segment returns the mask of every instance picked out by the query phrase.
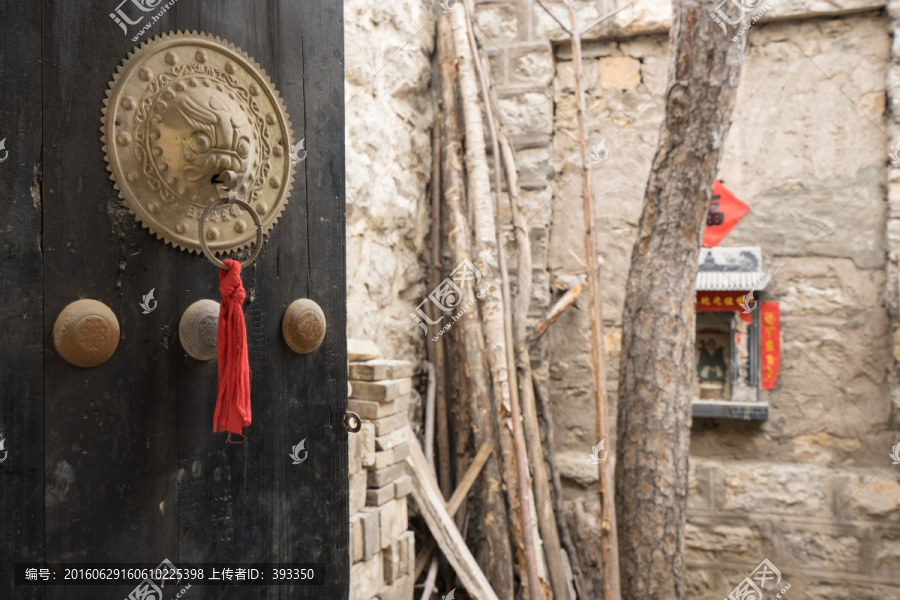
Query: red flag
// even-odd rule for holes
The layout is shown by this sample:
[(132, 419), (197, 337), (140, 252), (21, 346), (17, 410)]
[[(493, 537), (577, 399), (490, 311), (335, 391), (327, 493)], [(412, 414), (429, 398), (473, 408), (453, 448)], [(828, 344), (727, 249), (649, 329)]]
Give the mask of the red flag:
[(762, 302), (760, 306), (760, 330), (762, 389), (767, 390), (773, 389), (777, 381), (780, 364), (780, 308), (778, 302)]
[(717, 180), (714, 184), (713, 194), (702, 241), (703, 247), (715, 247), (722, 241), (741, 219), (745, 215), (749, 212), (750, 208), (738, 199)]

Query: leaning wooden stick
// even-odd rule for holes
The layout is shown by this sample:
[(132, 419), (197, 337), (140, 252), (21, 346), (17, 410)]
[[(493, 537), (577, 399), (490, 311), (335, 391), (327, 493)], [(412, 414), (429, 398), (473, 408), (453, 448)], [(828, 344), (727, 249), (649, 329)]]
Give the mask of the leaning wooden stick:
[(500, 199), (502, 192), (502, 166), (497, 122), (494, 116), (488, 70), (483, 63), (474, 33), (474, 4), (472, 0), (467, 1), (467, 32), (470, 43), (474, 67), (480, 84), (484, 110), (490, 136), (493, 158), (495, 231), (498, 263), (501, 286), (501, 296), (506, 365), (510, 380), (508, 387), (509, 395), (509, 423), (512, 435), (511, 443), (515, 467), (516, 490), (518, 494), (520, 525), (527, 577), (523, 578), (523, 596), (532, 600), (541, 600), (543, 595), (540, 572), (543, 561), (538, 549), (543, 547), (538, 523), (531, 516), (534, 510), (529, 474), (528, 449), (521, 417), (523, 410), (519, 395), (514, 347), (512, 304), (503, 232), (497, 220), (501, 210)]
[(483, 321), (484, 348), (490, 370), (494, 416), (500, 424), (497, 433), (502, 455), (501, 466), (510, 516), (509, 522), (517, 551), (515, 558), (521, 576), (520, 581), (529, 584), (537, 578), (533, 547), (525, 542), (531, 540), (530, 529), (522, 525), (527, 521), (520, 498), (514, 437), (504, 425), (506, 414), (510, 415), (512, 426), (519, 430), (518, 414), (512, 414), (511, 379), (508, 363), (508, 351), (504, 326), (506, 309), (501, 292), (502, 285), (499, 260), (501, 249), (497, 242), (496, 216), (485, 149), (485, 130), (474, 56), (470, 45), (469, 32), (470, 23), (465, 10), (455, 10), (450, 13), (459, 77), (460, 101), (465, 129), (465, 165), (467, 177), (467, 197), (473, 212), (475, 262), (480, 272), (482, 293), (479, 306)]
[[(441, 82), (444, 122), (448, 142), (442, 146), (442, 181), (447, 227), (451, 232), (448, 242), (453, 265), (472, 259), (470, 226), (466, 214), (467, 196), (462, 143), (463, 138), (459, 112), (458, 64), (451, 22), (453, 11), (440, 17), (438, 25), (438, 52), (441, 59)], [(472, 310), (452, 328), (461, 350), (458, 363), (465, 366), (457, 372), (465, 388), (467, 420), (475, 446), (488, 442), (499, 448), (498, 435), (491, 393), (491, 377), (486, 361), (482, 321), (479, 311)], [(491, 455), (484, 467), (484, 484), (479, 487), (480, 505), (484, 516), (482, 529), (488, 549), (483, 558), (488, 578), (500, 596), (506, 598), (514, 597), (514, 584), (509, 519), (501, 483), (500, 466), (501, 458), (498, 451)], [(474, 304), (475, 298), (472, 279), (462, 284), (462, 305)], [(456, 431), (457, 438), (465, 434), (461, 431)]]
[[(447, 510), (451, 517), (455, 516), (474, 483), (480, 474), (483, 467), (493, 450), (491, 443), (484, 443), (472, 463), (467, 470), (447, 504)], [(416, 558), (414, 580), (418, 579), (419, 575), (423, 572), (436, 546), (434, 539), (430, 538), (425, 544), (423, 549)]]
[(582, 284), (579, 283), (568, 290), (554, 305), (548, 312), (542, 321), (538, 323), (531, 336), (529, 341), (533, 341), (541, 337), (547, 330), (563, 313), (567, 309), (572, 306), (582, 290)]
[[(591, 174), (591, 159), (589, 151), (585, 86), (583, 78), (582, 47), (582, 34), (618, 12), (609, 13), (580, 30), (576, 23), (576, 11), (573, 0), (560, 0), (568, 12), (569, 28), (550, 11), (543, 0), (538, 0), (539, 5), (570, 35), (573, 55), (573, 68), (581, 160), (582, 198), (584, 229), (584, 257), (589, 299), (588, 306), (591, 337), (591, 359), (592, 389), (595, 408), (595, 434), (598, 441), (608, 439), (608, 400), (606, 390), (606, 371), (603, 330), (603, 319), (600, 295), (600, 281)], [(602, 562), (603, 591), (605, 600), (619, 600), (621, 596), (616, 518), (614, 498), (615, 487), (609, 466), (612, 461), (607, 461), (598, 465), (599, 484), (598, 489), (601, 511), (601, 524), (600, 543)]]
[(411, 430), (408, 430), (410, 454), (406, 459), (406, 464), (413, 481), (412, 495), (428, 527), (448, 561), (458, 575), (469, 595), (475, 600), (499, 600), (468, 548), (448, 511), (434, 477), (430, 474), (424, 453)]

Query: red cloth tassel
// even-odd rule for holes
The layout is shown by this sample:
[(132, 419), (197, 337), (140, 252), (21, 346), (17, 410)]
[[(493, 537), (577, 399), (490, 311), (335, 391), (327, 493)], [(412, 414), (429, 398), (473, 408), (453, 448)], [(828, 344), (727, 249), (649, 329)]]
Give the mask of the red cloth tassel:
[(227, 259), (223, 261), (230, 269), (220, 269), (219, 276), (220, 280), (219, 289), (222, 296), (217, 331), (218, 385), (217, 401), (214, 416), (214, 432), (229, 431), (229, 442), (232, 434), (242, 435), (242, 428), (251, 424), (250, 383), (250, 375), (246, 334), (246, 328), (242, 305), (246, 295), (241, 278), (241, 264), (235, 260)]

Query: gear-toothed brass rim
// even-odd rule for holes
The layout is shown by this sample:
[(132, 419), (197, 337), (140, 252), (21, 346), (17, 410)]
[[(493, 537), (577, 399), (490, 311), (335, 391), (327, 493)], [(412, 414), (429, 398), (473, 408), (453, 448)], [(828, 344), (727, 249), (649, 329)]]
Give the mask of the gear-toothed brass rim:
[[(167, 243), (184, 250), (200, 253), (199, 218), (221, 195), (220, 187), (212, 182), (215, 175), (228, 169), (238, 174), (235, 197), (250, 204), (262, 220), (263, 230), (268, 234), (287, 205), (293, 182), (291, 122), (280, 96), (263, 69), (238, 47), (205, 33), (177, 31), (151, 38), (130, 52), (117, 69), (107, 89), (102, 112), (101, 140), (108, 171), (120, 198), (142, 226)], [(256, 228), (238, 204), (232, 203), (212, 211), (206, 227), (208, 248), (215, 254), (247, 248), (256, 238)]]

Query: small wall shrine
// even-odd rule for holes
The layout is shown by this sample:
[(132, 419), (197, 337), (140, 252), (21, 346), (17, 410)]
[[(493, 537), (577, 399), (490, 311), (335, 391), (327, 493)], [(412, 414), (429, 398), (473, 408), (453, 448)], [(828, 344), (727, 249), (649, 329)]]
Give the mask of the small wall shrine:
[(693, 417), (708, 417), (764, 420), (768, 418), (768, 404), (760, 401), (758, 389), (771, 390), (777, 379), (780, 351), (779, 334), (779, 308), (777, 302), (761, 302), (759, 296), (771, 277), (771, 272), (763, 270), (762, 253), (760, 247), (742, 247), (724, 248), (701, 248), (697, 281), (696, 357), (693, 388)]

